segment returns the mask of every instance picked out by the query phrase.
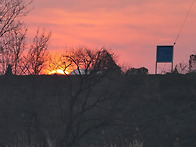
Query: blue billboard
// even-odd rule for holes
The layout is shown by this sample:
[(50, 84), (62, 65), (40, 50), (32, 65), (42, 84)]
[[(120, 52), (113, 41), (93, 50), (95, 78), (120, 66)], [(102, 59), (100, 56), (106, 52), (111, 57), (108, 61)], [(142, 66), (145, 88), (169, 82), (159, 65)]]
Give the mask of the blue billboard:
[(173, 62), (173, 46), (157, 46), (157, 57), (156, 60), (157, 58), (156, 62)]

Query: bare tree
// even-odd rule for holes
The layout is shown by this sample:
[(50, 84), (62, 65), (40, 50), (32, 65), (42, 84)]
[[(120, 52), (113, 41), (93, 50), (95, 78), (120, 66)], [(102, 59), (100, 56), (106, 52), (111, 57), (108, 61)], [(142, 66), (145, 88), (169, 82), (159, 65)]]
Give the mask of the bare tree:
[[(29, 11), (29, 5), (33, 2), (30, 0), (25, 1), (23, 0), (0, 0), (0, 56), (1, 74), (5, 72), (5, 66), (8, 66), (5, 63), (4, 56), (9, 54), (8, 53), (6, 49), (5, 49), (7, 45), (8, 45), (10, 40), (6, 39), (5, 41), (5, 36), (6, 36), (11, 33), (13, 33), (21, 29), (21, 27), (23, 24), (22, 19)], [(6, 41), (8, 42), (5, 42)]]
[(50, 31), (49, 33), (45, 33), (44, 30), (41, 34), (39, 31), (39, 29), (38, 28), (36, 35), (33, 40), (33, 42), (26, 57), (24, 57), (24, 62), (23, 60), (24, 65), (23, 68), (24, 66), (23, 72), (26, 68), (26, 71), (28, 71), (28, 74), (39, 75), (43, 69), (45, 65), (44, 63), (46, 62), (46, 57), (48, 53), (47, 51), (48, 47), (48, 43), (51, 35)]
[(121, 71), (121, 69), (116, 63), (114, 59), (114, 55), (105, 49), (103, 48), (99, 50), (92, 50), (85, 48), (81, 48), (79, 49), (71, 52), (67, 55), (64, 55), (65, 58), (66, 56), (66, 64), (65, 69), (69, 67), (72, 67), (72, 69), (75, 69), (80, 76), (83, 73), (80, 72), (82, 68), (85, 72), (85, 74), (83, 74), (84, 75), (88, 74), (90, 71), (91, 75), (93, 73), (97, 74), (98, 73), (103, 73), (107, 71), (107, 72), (112, 70), (113, 71)]
[(19, 28), (22, 24), (22, 17), (26, 15), (29, 11), (28, 6), (33, 2), (31, 1), (27, 1), (29, 2), (22, 0), (0, 0), (0, 37), (1, 37), (5, 34), (10, 32), (11, 31)]
[[(71, 66), (77, 70), (79, 74), (73, 75), (68, 75), (66, 84), (65, 89), (66, 89), (63, 97), (57, 93), (57, 98), (59, 102), (59, 111), (60, 117), (64, 125), (62, 129), (63, 133), (57, 146), (74, 146), (81, 139), (90, 132), (98, 128), (108, 125), (114, 113), (116, 106), (121, 94), (120, 88), (117, 86), (113, 86), (115, 81), (110, 79), (106, 77), (107, 70), (112, 70), (115, 66), (118, 70), (119, 68), (114, 61), (111, 54), (108, 53), (107, 50), (103, 49), (97, 51), (93, 51), (86, 49), (81, 49), (73, 52), (68, 55), (66, 55), (67, 61), (65, 68)], [(81, 69), (85, 70), (82, 74)], [(104, 73), (98, 73), (102, 71)]]
[(114, 54), (110, 52), (103, 48), (99, 50), (93, 50), (85, 48), (80, 48), (76, 49), (73, 49), (64, 53), (58, 54), (50, 54), (48, 62), (48, 67), (50, 72), (52, 71), (59, 70), (57, 69), (63, 70), (65, 74), (71, 73), (70, 74), (85, 76), (91, 73), (91, 76), (94, 72), (94, 74), (98, 74), (102, 73), (102, 75), (105, 73), (113, 70), (114, 71), (120, 71), (121, 73), (121, 68), (117, 65), (114, 59)]
[(22, 54), (25, 49), (26, 45), (26, 35), (27, 29), (22, 30), (23, 29), (19, 30), (14, 30), (8, 34), (7, 33), (4, 37), (3, 44), (5, 44), (3, 52), (3, 56), (2, 60), (4, 64), (4, 67), (7, 67), (8, 64), (12, 66), (13, 74), (20, 74), (20, 63), (22, 58)]
[(174, 71), (177, 73), (181, 74), (185, 74), (189, 72), (188, 65), (185, 63), (180, 63), (176, 65)]

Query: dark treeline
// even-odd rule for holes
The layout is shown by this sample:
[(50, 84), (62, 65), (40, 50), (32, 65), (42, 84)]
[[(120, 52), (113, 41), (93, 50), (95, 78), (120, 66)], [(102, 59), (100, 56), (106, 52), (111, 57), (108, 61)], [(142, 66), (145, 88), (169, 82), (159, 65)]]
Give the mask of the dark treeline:
[(191, 147), (195, 146), (196, 134), (196, 130), (195, 125), (196, 119), (195, 115), (196, 111), (196, 94), (195, 90), (196, 84), (196, 74), (190, 74), (182, 75), (178, 74), (158, 75), (145, 75), (139, 74), (129, 75), (112, 72), (105, 75), (99, 74), (92, 77), (88, 74), (87, 75), (61, 76), (0, 76), (0, 83), (1, 94), (0, 103), (0, 142), (1, 146), (26, 146), (61, 147), (82, 146), (110, 147), (115, 145), (121, 147), (127, 146), (131, 144), (140, 146), (149, 147), (155, 146), (159, 147), (163, 147), (187, 146)]

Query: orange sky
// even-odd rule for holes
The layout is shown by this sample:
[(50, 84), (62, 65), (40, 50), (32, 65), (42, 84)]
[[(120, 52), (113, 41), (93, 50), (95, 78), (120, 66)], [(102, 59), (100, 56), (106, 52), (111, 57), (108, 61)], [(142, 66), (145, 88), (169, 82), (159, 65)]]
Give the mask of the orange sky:
[[(29, 34), (31, 35), (35, 34), (38, 27), (42, 28), (43, 27), (47, 30), (52, 32), (52, 37), (50, 41), (49, 50), (67, 49), (80, 46), (85, 46), (91, 48), (99, 48), (104, 47), (111, 50), (119, 56), (118, 62), (121, 66), (123, 64), (130, 67), (139, 67), (143, 66), (149, 69), (150, 73), (154, 73), (156, 54), (156, 45), (172, 45), (174, 42), (187, 13), (193, 0), (116, 0), (34, 0), (33, 6), (34, 8), (26, 18), (26, 22), (29, 28)], [(174, 61), (174, 65), (181, 62), (188, 62), (189, 55), (196, 52), (195, 45), (196, 47), (196, 2), (192, 9), (180, 36), (175, 47)]]

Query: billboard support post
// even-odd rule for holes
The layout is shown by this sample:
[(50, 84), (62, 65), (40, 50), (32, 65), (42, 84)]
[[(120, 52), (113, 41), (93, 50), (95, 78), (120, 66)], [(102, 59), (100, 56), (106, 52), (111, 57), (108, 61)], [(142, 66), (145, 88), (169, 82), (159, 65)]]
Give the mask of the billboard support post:
[(155, 69), (155, 74), (157, 74), (157, 62), (156, 60)]

